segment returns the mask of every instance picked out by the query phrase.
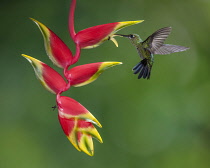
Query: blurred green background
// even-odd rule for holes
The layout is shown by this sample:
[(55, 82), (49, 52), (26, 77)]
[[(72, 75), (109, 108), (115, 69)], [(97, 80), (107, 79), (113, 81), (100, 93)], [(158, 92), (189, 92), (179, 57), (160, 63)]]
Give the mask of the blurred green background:
[(74, 53), (75, 49), (68, 33), (67, 23), (70, 0), (61, 1), (57, 0), (12, 0), (8, 1), (1, 1), (0, 9), (1, 23), (0, 31), (1, 75), (1, 94), (0, 131), (1, 135), (0, 142), (0, 168), (7, 168), (66, 168), (70, 167), (105, 168), (210, 168), (210, 65), (210, 49), (209, 45), (210, 27), (210, 0), (204, 0), (115, 0), (97, 1), (78, 0), (75, 15), (75, 27), (76, 31), (92, 26), (111, 22), (144, 19), (143, 23), (121, 30), (121, 34), (137, 33), (144, 39), (158, 29), (167, 26), (172, 26), (173, 30), (166, 43), (187, 46), (192, 48), (185, 52), (162, 56), (157, 55), (150, 80), (138, 80), (136, 75), (133, 75), (131, 69), (139, 60), (137, 52), (127, 39), (117, 38), (120, 47), (116, 48), (110, 40), (96, 49), (82, 50), (81, 60), (76, 65), (102, 61), (121, 61), (125, 64), (108, 69), (98, 80), (91, 84), (80, 88), (72, 88), (64, 94), (75, 99), (85, 106), (102, 124), (104, 128), (98, 129), (104, 141), (103, 145), (94, 140), (95, 152), (94, 157), (90, 157), (83, 153), (79, 152), (69, 143), (60, 126), (57, 117), (57, 111), (50, 108), (55, 105), (55, 96), (43, 89), (35, 76), (31, 65), (19, 55), (24, 53), (43, 61), (49, 65), (53, 66), (45, 53), (42, 36), (37, 27), (28, 17), (32, 17), (43, 23), (50, 28), (66, 42)]

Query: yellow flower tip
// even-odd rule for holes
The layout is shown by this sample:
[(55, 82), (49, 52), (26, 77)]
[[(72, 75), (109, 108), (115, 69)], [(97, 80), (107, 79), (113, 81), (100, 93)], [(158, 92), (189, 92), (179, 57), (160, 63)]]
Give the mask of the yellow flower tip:
[(144, 22), (144, 20), (140, 20), (136, 21), (133, 21), (137, 23), (136, 24)]
[(90, 155), (88, 156), (93, 156), (94, 154), (94, 152)]
[(29, 56), (25, 54), (21, 54), (21, 56), (26, 57), (27, 57)]
[(103, 62), (99, 69), (101, 70), (105, 70), (116, 65), (119, 65), (123, 63), (121, 62)]
[(32, 18), (28, 18), (30, 19), (36, 24), (39, 26), (43, 27), (44, 26), (45, 27), (42, 23)]
[(102, 139), (97, 141), (100, 142), (102, 145), (103, 141)]
[(139, 20), (135, 21), (131, 21), (131, 24), (136, 24), (141, 23), (145, 20)]
[(84, 130), (85, 133), (92, 136), (94, 138), (101, 143), (103, 143), (103, 141), (99, 133), (95, 127), (93, 128), (91, 128)]
[(24, 54), (20, 54), (25, 58), (31, 63), (34, 61), (32, 60), (36, 58), (34, 58)]
[(25, 54), (21, 54), (21, 56), (25, 57), (27, 59), (31, 59), (29, 60), (33, 59), (33, 58)]
[(90, 135), (83, 134), (81, 140), (80, 138), (79, 146), (81, 150), (85, 153), (90, 156), (93, 156), (94, 154), (94, 148), (92, 138)]
[(119, 22), (119, 23), (116, 28), (116, 31), (114, 32), (116, 32), (123, 28), (133, 25), (143, 22), (145, 20), (139, 20), (135, 21), (129, 21)]
[(27, 59), (31, 64), (32, 62), (31, 57), (27, 55), (23, 54), (20, 55)]
[(37, 24), (43, 24), (41, 23), (35, 19), (33, 18), (28, 18), (30, 19)]
[(141, 23), (145, 20), (138, 20), (136, 21), (129, 21), (119, 22), (122, 24), (128, 25), (132, 25), (140, 23)]
[(81, 152), (81, 150), (77, 142), (76, 137), (73, 137), (67, 136), (68, 139), (77, 150)]
[(98, 132), (98, 131), (94, 134), (96, 135), (92, 137), (95, 138), (98, 142), (103, 143), (103, 140)]
[(81, 151), (83, 151), (83, 152), (90, 156), (93, 156), (94, 155), (94, 151), (93, 150), (89, 150), (85, 149)]
[(50, 34), (49, 29), (43, 24), (40, 22), (32, 18), (30, 18), (39, 28), (42, 33), (45, 39), (46, 38), (50, 36)]
[(92, 151), (84, 150), (83, 152), (90, 156), (93, 156), (94, 155), (94, 151)]
[(90, 156), (93, 156), (94, 154), (94, 152), (84, 151), (83, 152)]
[(33, 18), (30, 17), (28, 18), (35, 22), (36, 20)]
[(37, 64), (42, 62), (30, 56), (24, 54), (20, 54), (27, 59), (30, 63), (37, 63)]
[(102, 128), (102, 126), (98, 120), (96, 119), (94, 119), (92, 120), (94, 124), (98, 126), (100, 128)]

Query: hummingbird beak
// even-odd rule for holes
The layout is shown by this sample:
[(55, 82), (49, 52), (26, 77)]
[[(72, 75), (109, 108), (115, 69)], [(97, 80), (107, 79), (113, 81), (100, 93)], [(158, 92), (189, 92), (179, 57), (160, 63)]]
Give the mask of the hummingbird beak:
[(130, 36), (131, 35), (126, 35), (118, 34), (114, 34), (114, 36), (126, 37), (129, 38)]

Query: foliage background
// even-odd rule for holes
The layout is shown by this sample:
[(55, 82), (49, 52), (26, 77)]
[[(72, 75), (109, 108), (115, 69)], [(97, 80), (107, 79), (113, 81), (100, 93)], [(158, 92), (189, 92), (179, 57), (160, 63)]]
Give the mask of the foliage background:
[(0, 9), (1, 23), (0, 32), (1, 72), (1, 80), (0, 85), (1, 91), (0, 134), (0, 167), (5, 168), (17, 167), (22, 168), (44, 168), (48, 167), (55, 168), (61, 167), (66, 168), (70, 167), (103, 168), (170, 168), (210, 168), (210, 107), (210, 69), (209, 65), (210, 59), (209, 35), (210, 31), (210, 0), (161, 0), (157, 1), (151, 0), (112, 0), (100, 1), (94, 0), (88, 1), (78, 0), (75, 16), (76, 31), (95, 25), (120, 21), (145, 19), (144, 23), (119, 31), (124, 34), (137, 33), (144, 39), (158, 29), (167, 26), (172, 26), (173, 30), (166, 42), (190, 47), (190, 51), (163, 56), (156, 56), (152, 74), (151, 80), (137, 80), (137, 76), (133, 75), (131, 69), (139, 60), (136, 51), (126, 38), (118, 38), (119, 48), (117, 48), (109, 41), (97, 48), (89, 50), (83, 50), (79, 64), (101, 61), (121, 61), (125, 64), (107, 70), (95, 83), (79, 88), (72, 88), (65, 94), (77, 100), (93, 113), (103, 125), (102, 129), (98, 129), (104, 141), (103, 145), (95, 141), (95, 156), (91, 157), (76, 151), (68, 141), (60, 127), (57, 117), (57, 112), (50, 108), (55, 105), (55, 96), (44, 90), (35, 77), (32, 67), (20, 54), (28, 54), (52, 66), (45, 53), (42, 36), (35, 24), (27, 18), (32, 17), (48, 26), (70, 46), (71, 50), (75, 50), (67, 29), (68, 12), (70, 0), (26, 0), (15, 0), (1, 1)]

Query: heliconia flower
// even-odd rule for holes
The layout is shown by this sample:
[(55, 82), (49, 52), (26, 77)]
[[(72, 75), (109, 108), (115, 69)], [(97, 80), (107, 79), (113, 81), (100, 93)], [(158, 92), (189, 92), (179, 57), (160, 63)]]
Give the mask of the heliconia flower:
[(71, 51), (68, 47), (53, 31), (48, 28), (43, 24), (36, 20), (32, 18), (29, 18), (33, 21), (34, 21), (39, 28), (43, 36), (44, 40), (45, 47), (47, 54), (53, 63), (57, 66), (64, 69), (69, 67), (72, 63), (73, 56)]
[(103, 142), (101, 136), (93, 125), (94, 124), (95, 124), (100, 127), (102, 127), (101, 125), (93, 115), (83, 106), (80, 103), (73, 99), (65, 96), (58, 96), (57, 99), (58, 111), (58, 115), (59, 121), (64, 132), (69, 140), (77, 150), (82, 151), (91, 156), (92, 156), (94, 151), (93, 146), (92, 137), (96, 139), (100, 142), (102, 143)]
[(122, 64), (122, 62), (98, 62), (96, 63), (85, 64), (83, 65), (77, 66), (68, 70), (65, 76), (70, 82), (71, 86), (73, 86), (77, 87), (85, 85), (90, 83), (96, 80), (101, 74), (101, 73), (107, 69), (116, 65)]
[(114, 34), (121, 29), (128, 26), (140, 23), (143, 21), (141, 20), (137, 21), (132, 21), (118, 22), (99, 25), (82, 30), (77, 33), (74, 39), (75, 44), (79, 44), (80, 48), (93, 48), (98, 46), (103, 43), (103, 42), (111, 39), (118, 48), (118, 44), (117, 42), (114, 38)]
[(52, 93), (56, 94), (67, 90), (68, 88), (67, 84), (61, 75), (56, 71), (46, 64), (34, 58), (24, 54), (21, 55), (24, 57), (30, 62), (34, 69), (36, 75), (38, 79), (45, 88)]
[(107, 40), (111, 40), (116, 44), (114, 45), (118, 46), (118, 44), (116, 40), (114, 38), (114, 34), (121, 29), (126, 27), (129, 26), (143, 22), (145, 20), (129, 21), (121, 22), (117, 22), (99, 25), (82, 30), (77, 33), (75, 33), (74, 26), (74, 15), (76, 4), (76, 0), (72, 0), (71, 7), (70, 5), (69, 20), (69, 31), (72, 38), (74, 42), (80, 46), (80, 48), (93, 48), (98, 46)]

